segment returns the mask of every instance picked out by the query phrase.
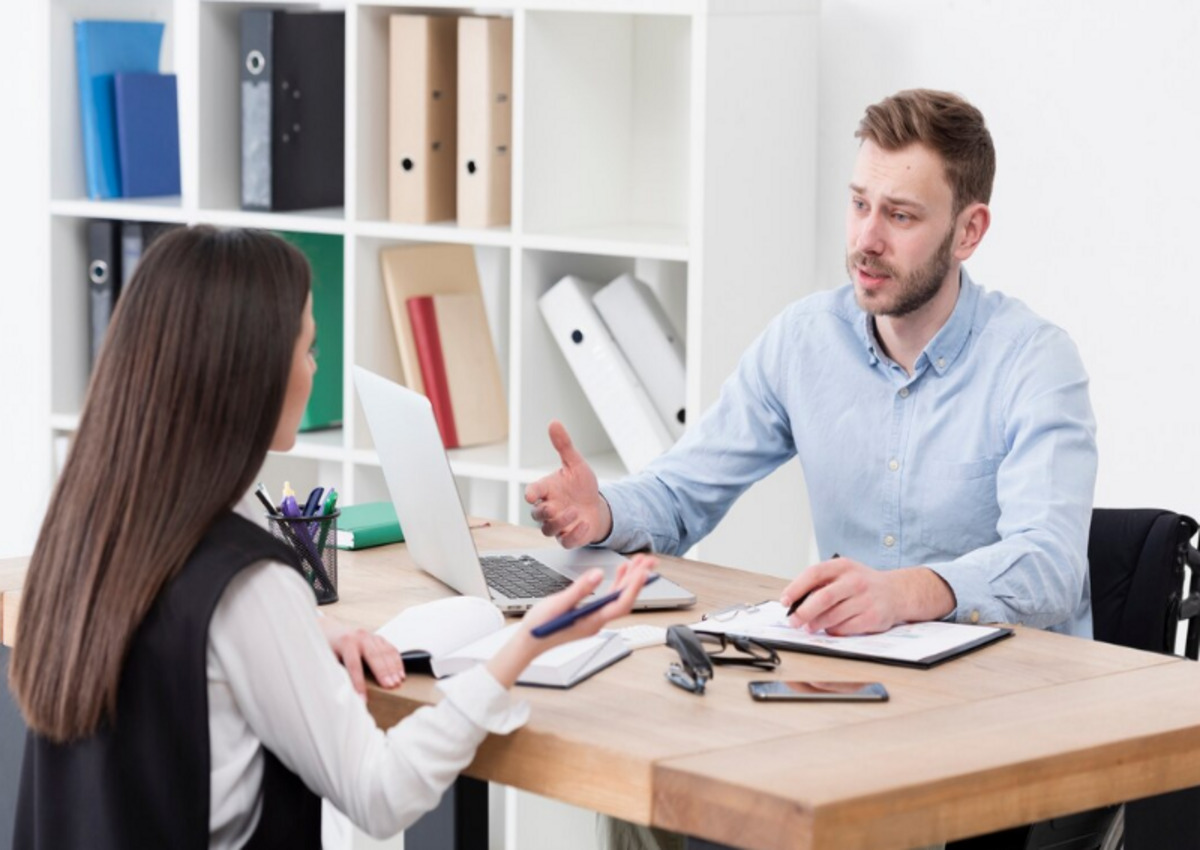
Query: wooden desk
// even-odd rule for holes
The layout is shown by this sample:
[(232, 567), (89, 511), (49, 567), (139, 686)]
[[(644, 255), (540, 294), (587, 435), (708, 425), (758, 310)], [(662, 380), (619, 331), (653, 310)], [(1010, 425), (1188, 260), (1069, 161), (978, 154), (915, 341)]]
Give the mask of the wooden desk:
[[(662, 676), (674, 653), (664, 647), (645, 649), (567, 692), (523, 687), (517, 692), (534, 706), (530, 723), (510, 736), (488, 738), (466, 773), (472, 776), (513, 786), (594, 810), (735, 846), (750, 848), (910, 848), (1200, 783), (1200, 664), (1019, 628), (1015, 638), (927, 671), (787, 653), (776, 678), (879, 679), (893, 695), (885, 704), (761, 704), (750, 701), (745, 682), (771, 674), (721, 667), (703, 698), (672, 687)], [(403, 545), (339, 555), (339, 603), (323, 610), (367, 628), (376, 628), (404, 607), (450, 594), (448, 589), (411, 566)], [(690, 611), (633, 615), (628, 622), (668, 624), (691, 621), (729, 602), (776, 598), (784, 583), (776, 578), (665, 558), (660, 569), (696, 592), (700, 603)], [(384, 727), (439, 697), (431, 679), (414, 675), (396, 692), (372, 687), (370, 710)], [(481, 548), (546, 545), (535, 531), (502, 526), (475, 531)]]

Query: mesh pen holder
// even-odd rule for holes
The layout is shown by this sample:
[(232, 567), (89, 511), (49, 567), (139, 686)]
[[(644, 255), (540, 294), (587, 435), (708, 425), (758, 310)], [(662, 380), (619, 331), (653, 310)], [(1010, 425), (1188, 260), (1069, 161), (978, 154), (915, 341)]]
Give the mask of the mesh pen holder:
[(337, 583), (337, 550), (336, 546), (337, 522), (341, 511), (335, 510), (330, 514), (317, 517), (306, 517), (292, 518), (276, 514), (267, 514), (269, 528), (272, 534), (291, 548), (299, 560), (303, 574), (313, 589), (318, 605), (338, 602)]

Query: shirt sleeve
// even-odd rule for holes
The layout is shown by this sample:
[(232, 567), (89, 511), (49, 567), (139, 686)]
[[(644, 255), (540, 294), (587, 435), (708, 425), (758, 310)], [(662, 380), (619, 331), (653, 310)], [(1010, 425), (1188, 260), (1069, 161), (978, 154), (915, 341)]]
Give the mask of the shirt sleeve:
[(396, 833), (436, 806), (443, 792), (469, 763), (488, 732), (507, 733), (523, 724), (530, 714), (527, 703), (510, 704), (510, 695), (482, 665), (438, 685), (445, 697), (435, 706), (423, 707), (387, 731), (379, 730), (317, 625), (312, 591), (292, 569), (279, 563), (262, 562), (242, 570), (224, 592), (209, 627), (209, 655), (223, 671), (240, 710), (259, 739), (314, 792), (330, 800), (360, 828), (377, 838)]
[(743, 355), (734, 373), (724, 383), (717, 403), (676, 444), (637, 475), (600, 488), (610, 506), (614, 525), (609, 537), (597, 545), (627, 552), (642, 549), (673, 555), (682, 554), (712, 530), (746, 489), (796, 454), (783, 395), (786, 369), (791, 365), (787, 350), (787, 312), (776, 318)]
[(1048, 325), (1035, 333), (1017, 353), (1004, 388), (1004, 432), (1008, 450), (997, 471), (997, 496), (1001, 514), (996, 527), (1000, 540), (946, 563), (927, 565), (948, 583), (958, 600), (950, 618), (967, 622), (1011, 622), (1041, 628), (1060, 626), (1087, 609), (1088, 576), (1087, 548), (1097, 467), (1095, 423), (1089, 399), (1087, 375), (1075, 346), (1062, 330)]

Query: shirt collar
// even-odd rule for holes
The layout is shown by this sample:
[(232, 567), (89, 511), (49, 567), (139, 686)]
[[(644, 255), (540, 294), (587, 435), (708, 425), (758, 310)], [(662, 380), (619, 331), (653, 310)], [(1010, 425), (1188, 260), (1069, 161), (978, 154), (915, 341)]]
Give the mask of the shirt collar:
[(960, 292), (954, 309), (949, 319), (926, 346), (923, 355), (938, 374), (943, 374), (951, 367), (963, 350), (974, 323), (975, 312), (979, 294), (979, 287), (972, 282), (964, 267), (960, 271)]
[[(963, 349), (971, 331), (980, 289), (970, 278), (965, 268), (960, 268), (960, 291), (953, 311), (948, 320), (928, 344), (917, 361), (914, 372), (920, 371), (923, 359), (940, 375), (951, 367)], [(858, 325), (859, 335), (867, 351), (869, 365), (875, 366), (882, 358), (876, 335), (874, 319), (868, 312), (860, 310)]]

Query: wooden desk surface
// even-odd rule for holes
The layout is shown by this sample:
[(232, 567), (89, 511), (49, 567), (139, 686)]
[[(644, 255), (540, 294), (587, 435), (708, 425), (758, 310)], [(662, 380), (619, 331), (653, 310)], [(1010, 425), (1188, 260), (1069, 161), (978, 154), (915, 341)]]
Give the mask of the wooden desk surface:
[[(529, 725), (506, 737), (489, 736), (467, 773), (613, 815), (747, 848), (908, 848), (1200, 783), (1200, 664), (1018, 627), (1016, 637), (929, 671), (786, 653), (776, 674), (721, 667), (703, 698), (671, 686), (662, 675), (675, 653), (664, 647), (646, 648), (569, 691), (518, 688), (534, 709)], [(405, 546), (339, 553), (339, 603), (322, 610), (366, 628), (377, 628), (404, 607), (451, 594), (450, 590), (411, 566)], [(635, 614), (623, 624), (687, 622), (731, 602), (776, 598), (784, 583), (776, 578), (665, 558), (659, 569), (691, 589), (700, 600), (694, 610)], [(760, 704), (749, 700), (746, 681), (771, 677), (787, 679), (867, 679), (885, 682), (892, 699), (884, 704)], [(372, 687), (370, 709), (382, 727), (439, 698), (431, 678), (414, 675), (395, 692)], [(536, 531), (500, 525), (475, 531), (481, 549), (547, 545)], [(11, 564), (0, 561), (0, 583)]]

